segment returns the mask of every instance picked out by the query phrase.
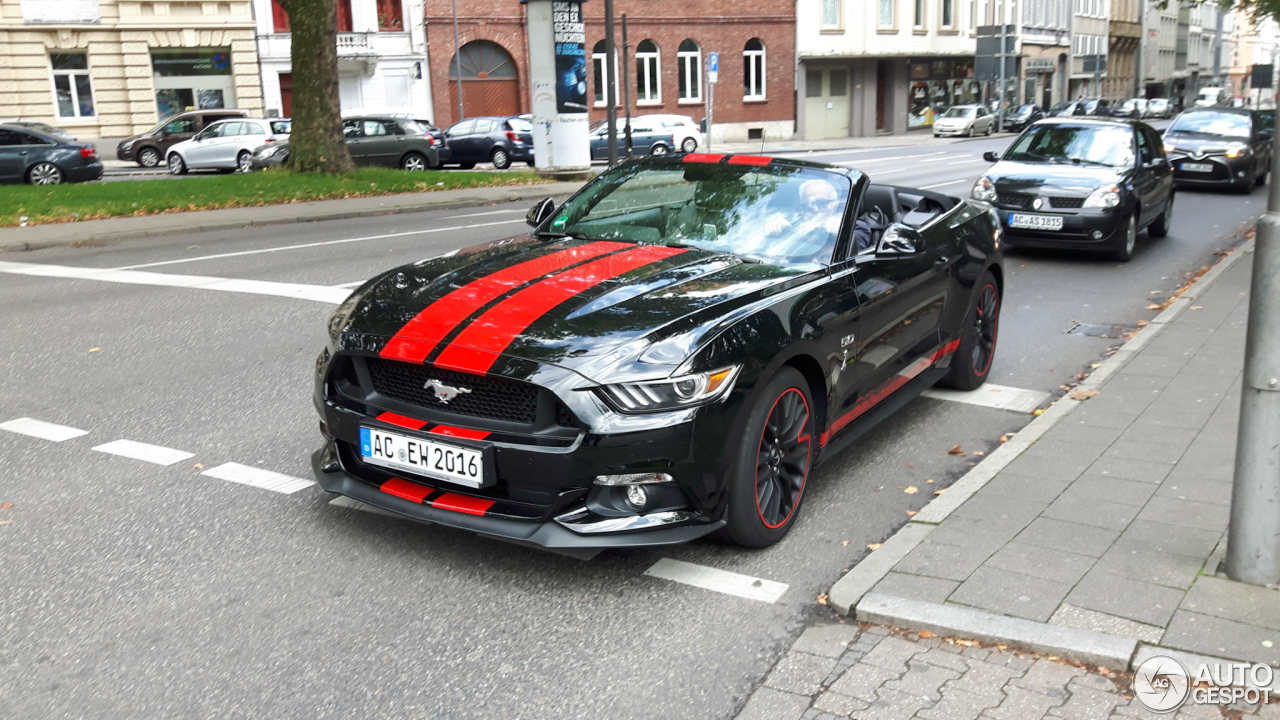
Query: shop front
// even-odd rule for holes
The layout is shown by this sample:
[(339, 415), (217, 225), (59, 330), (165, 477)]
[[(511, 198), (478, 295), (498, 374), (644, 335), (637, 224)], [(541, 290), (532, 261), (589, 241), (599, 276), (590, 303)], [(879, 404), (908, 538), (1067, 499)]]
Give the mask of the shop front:
[(913, 58), (909, 64), (908, 114), (907, 123), (909, 129), (930, 128), (941, 114), (954, 105), (975, 104), (981, 102), (981, 86), (974, 76), (974, 59), (970, 58)]
[(235, 85), (229, 48), (179, 48), (175, 49), (152, 49), (151, 56), (157, 115), (162, 119), (187, 110), (232, 108), (236, 107)]

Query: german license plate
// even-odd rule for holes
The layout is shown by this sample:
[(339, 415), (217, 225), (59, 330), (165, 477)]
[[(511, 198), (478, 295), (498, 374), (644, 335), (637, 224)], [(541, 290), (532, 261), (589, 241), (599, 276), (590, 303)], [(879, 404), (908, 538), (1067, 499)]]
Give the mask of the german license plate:
[(1063, 218), (1059, 216), (1010, 213), (1008, 219), (1008, 226), (1015, 228), (1056, 231), (1063, 228)]
[(1213, 165), (1208, 163), (1182, 163), (1179, 168), (1186, 172), (1193, 172), (1208, 173), (1213, 171)]
[(360, 451), (363, 461), (390, 469), (422, 475), (476, 488), (483, 487), (485, 478), (483, 453), (477, 450), (402, 435), (371, 428), (361, 427)]

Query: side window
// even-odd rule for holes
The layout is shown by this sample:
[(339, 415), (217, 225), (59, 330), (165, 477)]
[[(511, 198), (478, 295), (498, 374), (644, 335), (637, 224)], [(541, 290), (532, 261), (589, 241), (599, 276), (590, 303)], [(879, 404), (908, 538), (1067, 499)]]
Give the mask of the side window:
[(232, 137), (246, 134), (244, 127), (245, 123), (235, 122), (228, 122), (223, 124), (223, 130), (221, 134), (222, 137)]
[(194, 133), (196, 129), (196, 118), (182, 118), (170, 122), (165, 129), (168, 134)]
[(457, 137), (471, 134), (475, 125), (475, 120), (464, 120), (452, 126), (446, 131), (449, 136)]
[(226, 131), (227, 123), (221, 123), (206, 127), (204, 131), (202, 131), (198, 137), (201, 139), (209, 139), (223, 136), (224, 132)]
[(241, 125), (241, 135), (251, 135), (255, 136), (269, 134), (263, 129), (262, 125), (256, 122), (243, 122)]
[(386, 120), (381, 123), (383, 127), (383, 134), (388, 135), (402, 135), (404, 134), (396, 121), (392, 120)]
[(487, 134), (493, 132), (495, 129), (496, 123), (492, 120), (481, 119), (476, 121), (474, 132), (474, 134)]
[(386, 132), (382, 122), (377, 120), (365, 120), (363, 123), (363, 135), (367, 137), (382, 136), (386, 134)]
[(1145, 132), (1141, 131), (1136, 133), (1137, 137), (1139, 160), (1140, 164), (1148, 164), (1154, 157), (1150, 142)]
[(0, 129), (0, 146), (14, 146), (22, 144), (22, 138), (20, 134), (14, 131), (4, 129)]
[(360, 125), (359, 121), (353, 120), (347, 120), (343, 122), (343, 132), (346, 139), (349, 140), (360, 137)]
[(1166, 158), (1163, 148), (1163, 140), (1155, 131), (1145, 128), (1144, 132), (1148, 139), (1152, 152), (1153, 157), (1162, 159)]
[(270, 122), (272, 134), (290, 134), (291, 127), (291, 123), (287, 121), (274, 121)]
[(38, 136), (26, 133), (19, 132), (18, 134), (21, 142), (27, 145), (52, 145), (53, 143)]

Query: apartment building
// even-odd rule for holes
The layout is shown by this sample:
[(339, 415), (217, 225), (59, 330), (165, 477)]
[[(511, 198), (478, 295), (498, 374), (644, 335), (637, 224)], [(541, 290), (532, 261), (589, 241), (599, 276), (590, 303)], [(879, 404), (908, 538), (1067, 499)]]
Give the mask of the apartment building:
[(1107, 78), (1103, 83), (1103, 96), (1114, 99), (1121, 99), (1138, 96), (1140, 92), (1138, 85), (1138, 53), (1143, 34), (1141, 9), (1142, 0), (1110, 0)]
[(1185, 73), (1185, 48), (1179, 56), (1179, 7), (1176, 0), (1172, 0), (1166, 4), (1146, 2), (1143, 16), (1143, 41), (1141, 47), (1141, 76), (1142, 98), (1173, 98), (1173, 81), (1179, 72)]
[[(1244, 99), (1253, 107), (1274, 107), (1276, 91), (1275, 64), (1280, 51), (1280, 29), (1274, 20), (1262, 20), (1255, 22), (1246, 12), (1233, 11), (1233, 30), (1231, 38), (1231, 58), (1226, 72), (1233, 94)], [(1253, 65), (1271, 65), (1272, 69), (1271, 88), (1255, 87), (1252, 82)]]
[(1069, 92), (1067, 67), (1071, 44), (1072, 0), (1023, 0), (1019, 31), (1021, 43), (1021, 72), (1022, 82), (1021, 99), (1048, 108), (1068, 97)]
[(263, 109), (255, 44), (253, 14), (249, 0), (60, 0), (0, 0), (0, 119), (17, 118), (39, 120), (62, 126), (81, 138), (125, 137), (145, 130), (171, 114), (194, 108), (243, 108), (259, 114)]
[(1074, 11), (1073, 15), (1070, 81), (1070, 98), (1099, 97), (1104, 93), (1103, 85), (1110, 69), (1098, 64), (1099, 60), (1107, 57), (1109, 49), (1110, 17), (1111, 0), (1073, 0)]

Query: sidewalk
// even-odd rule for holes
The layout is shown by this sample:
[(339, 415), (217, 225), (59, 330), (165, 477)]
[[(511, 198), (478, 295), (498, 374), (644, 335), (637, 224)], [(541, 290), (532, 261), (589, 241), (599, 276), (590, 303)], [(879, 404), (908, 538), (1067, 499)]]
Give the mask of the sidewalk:
[(531, 201), (545, 197), (562, 197), (576, 191), (582, 184), (574, 181), (544, 184), (462, 189), (297, 203), (176, 213), (18, 227), (0, 228), (0, 250), (25, 250), (71, 243), (230, 229), (299, 222), (340, 219), (476, 206), (517, 201)]

